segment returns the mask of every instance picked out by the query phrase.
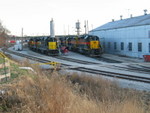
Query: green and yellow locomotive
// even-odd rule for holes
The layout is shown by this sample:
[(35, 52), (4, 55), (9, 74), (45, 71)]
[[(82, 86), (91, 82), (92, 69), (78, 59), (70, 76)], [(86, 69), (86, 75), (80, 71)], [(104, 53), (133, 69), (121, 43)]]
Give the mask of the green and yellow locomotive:
[(72, 36), (63, 38), (63, 40), (61, 40), (61, 44), (66, 45), (68, 48), (70, 50), (84, 54), (91, 56), (100, 56), (103, 52), (103, 50), (100, 42), (99, 37), (91, 35), (82, 35), (80, 36)]
[(31, 50), (39, 52), (50, 55), (59, 55), (59, 48), (60, 50), (59, 45), (57, 38), (53, 38), (49, 36), (44, 36), (46, 37), (36, 37), (30, 38), (29, 43), (28, 41), (28, 45)]

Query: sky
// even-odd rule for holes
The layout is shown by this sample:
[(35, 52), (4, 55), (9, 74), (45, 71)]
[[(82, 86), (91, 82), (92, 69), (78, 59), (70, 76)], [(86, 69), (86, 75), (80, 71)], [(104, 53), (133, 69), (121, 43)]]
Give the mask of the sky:
[(112, 19), (117, 20), (119, 20), (121, 14), (123, 17), (123, 19), (129, 18), (131, 13), (133, 16), (139, 16), (144, 14), (143, 10), (147, 8), (149, 15), (150, 10), (149, 5), (150, 1), (148, 0), (0, 0), (0, 20), (5, 27), (12, 33), (9, 34), (14, 35), (21, 36), (21, 32), (23, 27), (23, 35), (31, 36), (34, 35), (49, 35), (50, 33), (50, 20), (53, 18), (55, 26), (55, 34), (57, 35), (61, 35), (76, 34), (75, 29), (76, 28), (75, 24), (79, 19), (81, 29), (81, 33), (85, 33), (84, 25), (84, 21), (88, 21), (88, 26), (90, 31), (91, 30), (102, 25), (112, 21)]

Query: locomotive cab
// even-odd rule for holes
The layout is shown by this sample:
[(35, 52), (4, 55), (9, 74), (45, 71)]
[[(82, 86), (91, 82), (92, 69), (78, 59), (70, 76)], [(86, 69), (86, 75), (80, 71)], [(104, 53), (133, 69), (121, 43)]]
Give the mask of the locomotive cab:
[(58, 40), (56, 38), (48, 37), (46, 41), (47, 47), (47, 51), (48, 55), (58, 55), (59, 53), (59, 47)]
[(102, 49), (100, 44), (99, 37), (91, 35), (85, 35), (84, 39), (85, 41), (85, 46), (84, 44), (85, 48), (84, 46), (84, 52), (89, 55), (92, 56), (100, 56), (102, 52)]
[(100, 46), (99, 38), (96, 36), (91, 36), (93, 37), (89, 36), (87, 39), (89, 40), (90, 49), (98, 49)]

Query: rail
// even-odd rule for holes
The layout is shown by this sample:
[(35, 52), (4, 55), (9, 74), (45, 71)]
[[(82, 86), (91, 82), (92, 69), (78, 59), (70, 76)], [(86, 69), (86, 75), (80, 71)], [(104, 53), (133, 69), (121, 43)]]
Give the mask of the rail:
[[(105, 71), (98, 69), (94, 69), (83, 67), (72, 67), (73, 65), (61, 63), (61, 66), (63, 66), (67, 67), (67, 69), (79, 71), (84, 72), (95, 74), (99, 75), (100, 76), (104, 76), (116, 78), (120, 79), (124, 79), (132, 81), (142, 82), (146, 83), (150, 83), (150, 78), (146, 77), (139, 76), (127, 74), (125, 74), (117, 72), (113, 72)], [(52, 61), (44, 59), (37, 57), (33, 56), (20, 53), (16, 52), (12, 52), (10, 53), (17, 54), (19, 56), (25, 57), (30, 59), (33, 60), (44, 63), (50, 62)]]

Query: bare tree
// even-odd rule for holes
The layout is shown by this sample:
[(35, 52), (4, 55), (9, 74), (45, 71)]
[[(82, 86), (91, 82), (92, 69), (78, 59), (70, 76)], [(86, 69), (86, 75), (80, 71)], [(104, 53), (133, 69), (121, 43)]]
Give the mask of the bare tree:
[(10, 33), (10, 31), (2, 25), (1, 19), (0, 21), (0, 33), (1, 33), (5, 32), (6, 34)]
[(8, 37), (9, 39), (8, 33), (10, 33), (8, 29), (7, 29), (3, 26), (1, 20), (0, 22), (0, 47), (6, 46), (8, 42)]

